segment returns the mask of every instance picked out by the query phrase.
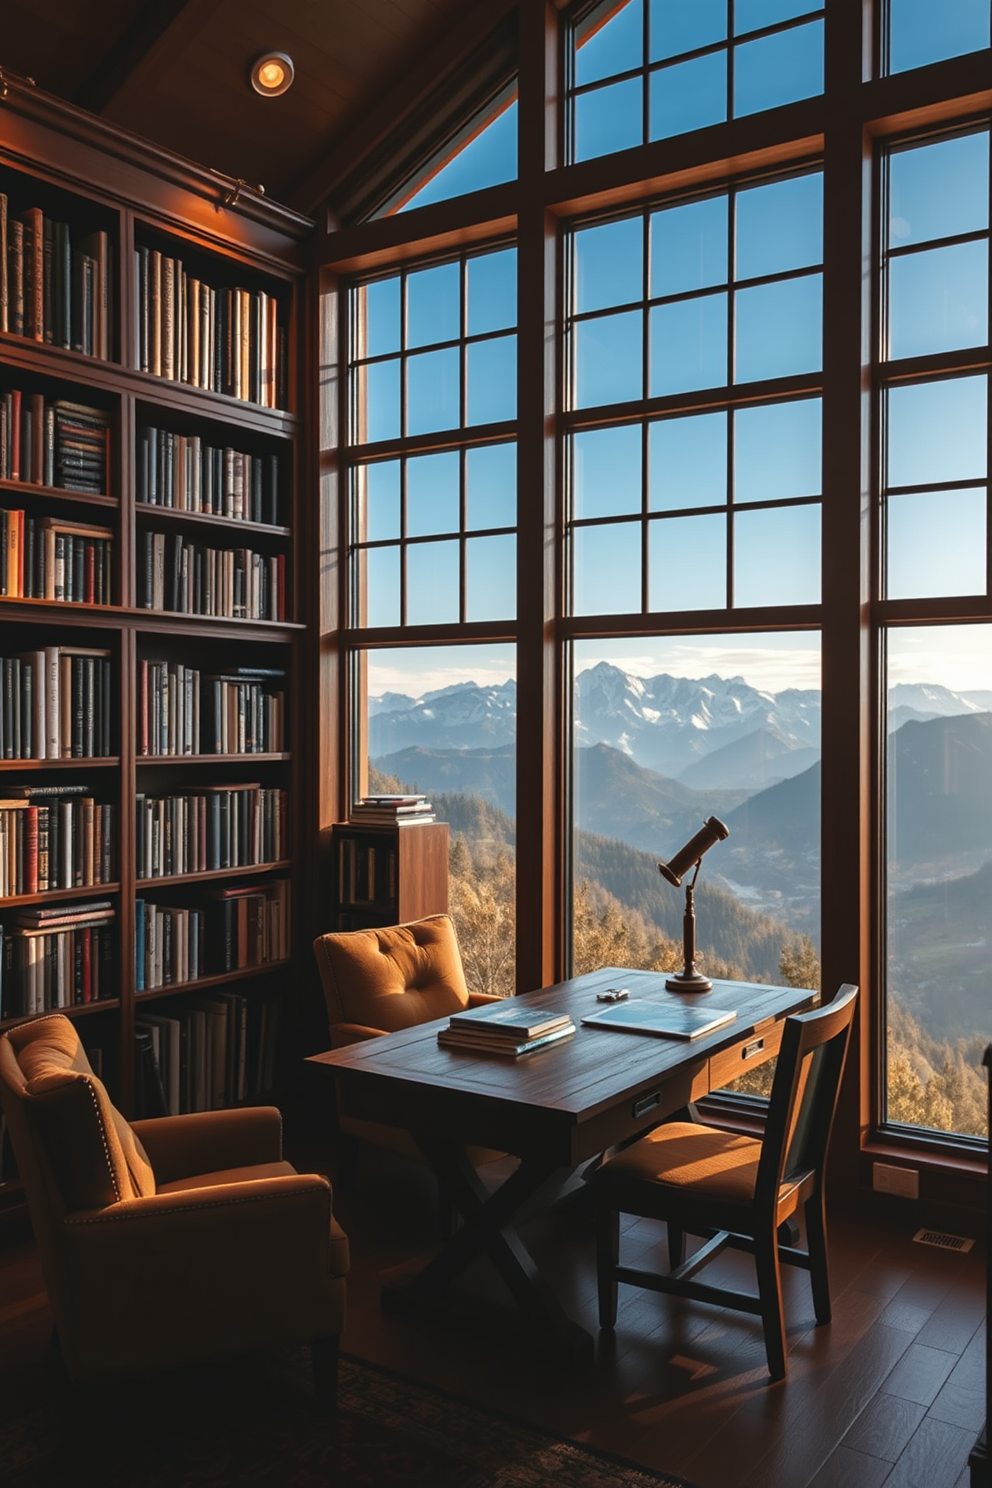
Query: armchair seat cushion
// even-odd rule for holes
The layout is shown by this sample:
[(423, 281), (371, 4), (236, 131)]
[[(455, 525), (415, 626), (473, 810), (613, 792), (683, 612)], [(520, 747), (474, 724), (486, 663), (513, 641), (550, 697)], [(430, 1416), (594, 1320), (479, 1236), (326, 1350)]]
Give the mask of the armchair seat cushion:
[(228, 1184), (279, 1177), (295, 1176), (297, 1170), (285, 1160), (221, 1170), (187, 1177), (158, 1185), (156, 1190), (159, 1194), (180, 1192), (200, 1188), (209, 1188)]

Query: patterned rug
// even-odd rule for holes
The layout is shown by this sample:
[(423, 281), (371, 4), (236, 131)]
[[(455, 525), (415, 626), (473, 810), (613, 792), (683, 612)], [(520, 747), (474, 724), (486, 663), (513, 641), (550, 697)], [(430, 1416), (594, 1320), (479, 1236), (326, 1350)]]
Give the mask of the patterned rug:
[(314, 1417), (308, 1353), (303, 1349), (106, 1389), (103, 1420), (95, 1423), (95, 1453), (87, 1474), (70, 1474), (58, 1465), (57, 1447), (64, 1434), (64, 1420), (55, 1404), (0, 1423), (0, 1461), (4, 1488), (65, 1488), (74, 1483), (100, 1484), (100, 1488), (382, 1488), (636, 1488), (693, 1488), (684, 1481), (557, 1437), (350, 1357), (341, 1360), (338, 1415), (327, 1424)]

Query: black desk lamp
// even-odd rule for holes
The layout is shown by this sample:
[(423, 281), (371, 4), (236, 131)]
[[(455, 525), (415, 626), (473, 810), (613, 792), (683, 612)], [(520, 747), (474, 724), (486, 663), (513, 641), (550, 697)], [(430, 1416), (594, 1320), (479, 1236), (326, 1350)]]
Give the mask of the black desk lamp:
[(683, 923), (683, 942), (684, 970), (666, 980), (666, 986), (669, 990), (685, 992), (707, 992), (712, 990), (712, 982), (697, 972), (695, 966), (695, 934), (694, 889), (703, 856), (715, 843), (729, 837), (729, 828), (712, 815), (702, 827), (668, 863), (659, 863), (659, 871), (676, 888), (681, 887), (684, 875), (695, 864), (695, 869), (691, 881), (686, 884), (686, 896)]

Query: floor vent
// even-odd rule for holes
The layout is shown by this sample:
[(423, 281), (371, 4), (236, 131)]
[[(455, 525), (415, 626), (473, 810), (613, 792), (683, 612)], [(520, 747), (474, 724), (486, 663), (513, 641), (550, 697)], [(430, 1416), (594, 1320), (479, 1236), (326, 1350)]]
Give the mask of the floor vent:
[(920, 1229), (913, 1237), (915, 1242), (928, 1245), (947, 1250), (965, 1253), (971, 1250), (975, 1242), (970, 1238), (928, 1229)]

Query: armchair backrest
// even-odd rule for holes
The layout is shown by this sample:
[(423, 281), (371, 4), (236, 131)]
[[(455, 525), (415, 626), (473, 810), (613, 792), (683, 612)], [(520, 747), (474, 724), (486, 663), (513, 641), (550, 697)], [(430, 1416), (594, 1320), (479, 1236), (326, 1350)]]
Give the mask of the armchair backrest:
[(454, 926), (448, 915), (436, 915), (418, 921), (386, 928), (324, 934), (314, 942), (331, 1025), (354, 1024), (391, 1033), (451, 1014), (468, 1005), (469, 997)]

